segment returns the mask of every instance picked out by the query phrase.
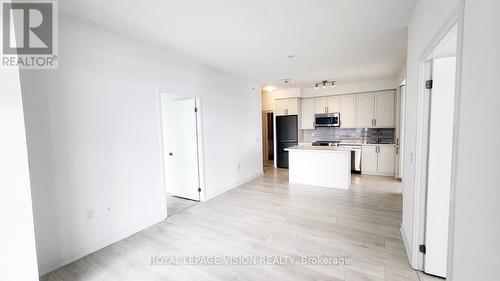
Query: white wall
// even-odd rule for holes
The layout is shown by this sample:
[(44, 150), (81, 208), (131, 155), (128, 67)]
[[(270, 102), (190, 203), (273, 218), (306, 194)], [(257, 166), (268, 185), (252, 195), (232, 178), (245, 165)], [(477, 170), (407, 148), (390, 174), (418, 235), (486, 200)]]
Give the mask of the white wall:
[(274, 110), (274, 99), (293, 98), (297, 97), (300, 98), (306, 98), (320, 96), (336, 95), (357, 93), (395, 89), (401, 84), (397, 77), (393, 79), (373, 80), (356, 82), (340, 84), (336, 84), (334, 87), (328, 86), (324, 90), (321, 86), (317, 91), (314, 87), (310, 88), (299, 87), (293, 88), (284, 88), (270, 92), (262, 91), (262, 104), (263, 110)]
[(479, 280), (498, 280), (500, 273), (500, 218), (500, 182), (498, 176), (500, 169), (500, 128), (497, 123), (500, 119), (500, 98), (498, 86), (496, 82), (500, 76), (500, 18), (498, 14), (500, 7), (500, 1), (476, 0), (465, 0), (463, 47), (463, 67), (461, 88), (457, 159), (455, 193), (455, 204), (451, 211), (455, 216), (451, 229), (454, 234), (451, 240), (452, 246), (450, 276), (452, 281)]
[(416, 263), (412, 260), (413, 254), (412, 246), (414, 242), (418, 237), (413, 237), (413, 224), (415, 191), (414, 187), (415, 181), (415, 157), (416, 143), (417, 123), (422, 121), (417, 120), (418, 102), (419, 60), (425, 50), (453, 12), (458, 3), (458, 0), (419, 0), (416, 6), (409, 24), (408, 37), (407, 78), (405, 115), (406, 121), (404, 132), (405, 136), (404, 152), (403, 183), (403, 208), (402, 231), (410, 261), (414, 267)]
[(18, 70), (0, 70), (0, 153), (0, 220), (1, 224), (0, 239), (0, 275), (2, 280), (38, 280), (38, 276), (31, 196), (25, 130), (19, 75)]
[(351, 83), (337, 84), (333, 87), (327, 85), (326, 89), (321, 87), (316, 90), (315, 87), (308, 88), (304, 88), (302, 93), (302, 97), (326, 96), (327, 95), (336, 95), (367, 92), (387, 90), (396, 88), (400, 85), (396, 78), (392, 79), (376, 80), (355, 82)]
[(274, 111), (274, 103), (275, 97), (274, 99), (274, 94), (275, 93), (262, 90), (262, 111)]
[(285, 88), (283, 89), (275, 90), (273, 93), (274, 98), (277, 99), (292, 98), (301, 97), (302, 90), (300, 89), (302, 88)]
[[(260, 85), (242, 81), (206, 67), (192, 60), (165, 49), (154, 48), (105, 30), (61, 15), (59, 23), (59, 69), (54, 71), (23, 71), (21, 78), (27, 126), (28, 148), (30, 158), (34, 215), (40, 272), (44, 273), (158, 222), (164, 218), (163, 204), (162, 165), (158, 87), (171, 93), (200, 96), (202, 100), (204, 152), (207, 196), (214, 196), (262, 172)], [(91, 209), (95, 210), (95, 217), (88, 220), (86, 212)], [(105, 212), (107, 204), (112, 206), (111, 215)]]

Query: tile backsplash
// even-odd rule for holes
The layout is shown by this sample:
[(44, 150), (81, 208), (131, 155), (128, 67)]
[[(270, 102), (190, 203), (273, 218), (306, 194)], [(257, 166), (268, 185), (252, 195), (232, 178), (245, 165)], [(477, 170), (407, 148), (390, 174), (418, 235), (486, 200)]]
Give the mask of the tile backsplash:
[(320, 127), (313, 130), (303, 130), (303, 142), (328, 141), (339, 141), (344, 140), (375, 143), (377, 142), (384, 143), (394, 143), (395, 139), (395, 129), (393, 128), (375, 129), (377, 128), (340, 128), (324, 127)]

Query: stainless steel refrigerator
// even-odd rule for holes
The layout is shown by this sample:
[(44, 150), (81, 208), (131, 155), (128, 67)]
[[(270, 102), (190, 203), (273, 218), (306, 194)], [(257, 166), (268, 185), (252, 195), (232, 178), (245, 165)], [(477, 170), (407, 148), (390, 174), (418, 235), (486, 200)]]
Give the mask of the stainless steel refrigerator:
[(292, 115), (288, 116), (276, 116), (276, 139), (277, 161), (277, 168), (288, 168), (288, 152), (284, 150), (285, 148), (299, 144), (298, 143), (298, 115)]

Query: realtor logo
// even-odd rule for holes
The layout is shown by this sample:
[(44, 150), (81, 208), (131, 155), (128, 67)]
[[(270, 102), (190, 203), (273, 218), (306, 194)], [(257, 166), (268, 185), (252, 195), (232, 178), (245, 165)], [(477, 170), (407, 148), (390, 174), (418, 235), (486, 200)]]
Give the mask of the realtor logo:
[(2, 2), (2, 42), (1, 63), (2, 67), (17, 67), (25, 69), (52, 69), (57, 68), (57, 13), (55, 1), (28, 1)]

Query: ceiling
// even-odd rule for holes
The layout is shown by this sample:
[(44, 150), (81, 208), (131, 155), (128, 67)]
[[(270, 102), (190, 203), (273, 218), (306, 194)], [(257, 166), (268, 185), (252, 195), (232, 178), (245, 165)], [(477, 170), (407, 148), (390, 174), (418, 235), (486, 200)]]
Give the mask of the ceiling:
[[(417, 0), (217, 0), (149, 0), (135, 1), (113, 0), (66, 0), (58, 2), (62, 12), (138, 39), (182, 53), (218, 70), (266, 85), (270, 84), (279, 85), (281, 79), (288, 78), (297, 83), (309, 83), (332, 78), (340, 83), (395, 77), (404, 65), (406, 54), (407, 26)], [(294, 58), (287, 57), (294, 54)]]

